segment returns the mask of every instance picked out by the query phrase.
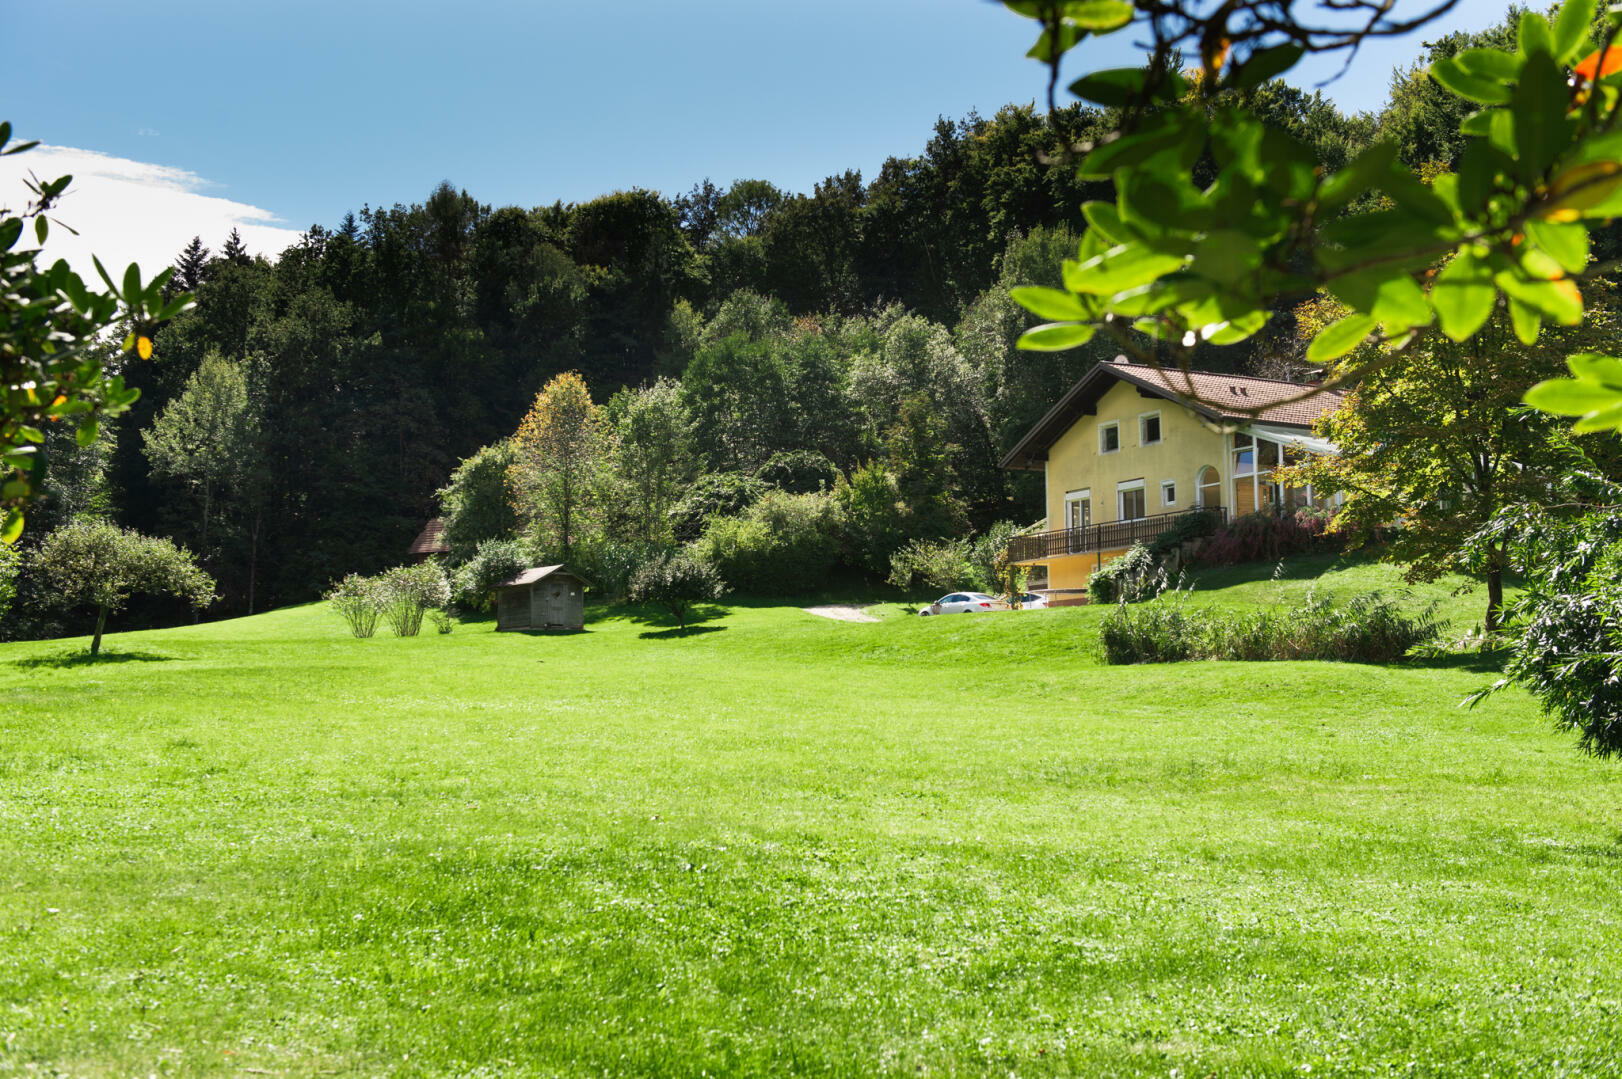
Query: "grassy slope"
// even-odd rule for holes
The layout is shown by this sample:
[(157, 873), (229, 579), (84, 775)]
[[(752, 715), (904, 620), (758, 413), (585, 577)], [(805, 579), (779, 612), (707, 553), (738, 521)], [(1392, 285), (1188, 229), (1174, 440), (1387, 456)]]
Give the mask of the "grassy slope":
[(1615, 1073), (1622, 1064), (1621, 771), (1580, 758), (1518, 694), (1464, 712), (1455, 703), (1486, 676), (1466, 668), (1272, 664), (1103, 669), (1092, 651), (1093, 609), (919, 620), (888, 604), (881, 625), (830, 623), (787, 608), (736, 608), (681, 639), (621, 613), (566, 638), (495, 634), (486, 622), (445, 637), (348, 639), (336, 618), (313, 606), (203, 627), (111, 637), (114, 663), (63, 664), (64, 643), (0, 646), (0, 1069), (53, 1074), (462, 1074), (828, 1072), (1303, 1074)]

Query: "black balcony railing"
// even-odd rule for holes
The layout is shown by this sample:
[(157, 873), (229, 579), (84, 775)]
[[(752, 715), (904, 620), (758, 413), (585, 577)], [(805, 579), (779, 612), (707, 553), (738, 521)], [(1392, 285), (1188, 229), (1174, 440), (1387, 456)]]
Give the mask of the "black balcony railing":
[(1010, 538), (1008, 550), (1008, 562), (1017, 563), (1044, 560), (1061, 556), (1124, 549), (1134, 544), (1151, 540), (1174, 525), (1181, 518), (1196, 515), (1212, 516), (1214, 526), (1227, 521), (1227, 510), (1221, 506), (1174, 513), (1166, 513), (1129, 520), (1111, 522)]

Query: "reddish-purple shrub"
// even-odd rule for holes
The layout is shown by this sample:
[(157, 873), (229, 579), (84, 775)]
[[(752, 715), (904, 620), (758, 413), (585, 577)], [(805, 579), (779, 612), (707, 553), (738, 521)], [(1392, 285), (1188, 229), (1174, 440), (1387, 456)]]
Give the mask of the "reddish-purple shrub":
[(1285, 556), (1319, 550), (1338, 545), (1339, 538), (1327, 532), (1328, 515), (1311, 510), (1300, 510), (1295, 512), (1275, 515), (1269, 513), (1249, 514), (1235, 518), (1222, 527), (1206, 542), (1195, 560), (1201, 565), (1222, 566), (1254, 561), (1275, 561)]

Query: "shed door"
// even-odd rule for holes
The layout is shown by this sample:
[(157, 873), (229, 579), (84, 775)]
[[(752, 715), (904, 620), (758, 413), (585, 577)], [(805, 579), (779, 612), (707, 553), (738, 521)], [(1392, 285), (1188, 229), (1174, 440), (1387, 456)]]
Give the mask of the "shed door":
[(537, 586), (541, 601), (542, 623), (548, 625), (563, 625), (567, 623), (567, 605), (569, 588), (567, 583), (562, 581), (548, 581)]

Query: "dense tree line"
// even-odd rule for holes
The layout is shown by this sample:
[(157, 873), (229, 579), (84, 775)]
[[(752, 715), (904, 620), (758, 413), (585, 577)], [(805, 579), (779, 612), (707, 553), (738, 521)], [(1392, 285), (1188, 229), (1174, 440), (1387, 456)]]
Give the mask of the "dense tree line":
[[(235, 235), (213, 253), (199, 239), (178, 256), (171, 288), (194, 290), (197, 306), (156, 331), (156, 362), (124, 364), (124, 378), (143, 393), (130, 413), (88, 450), (56, 446), (40, 520), (63, 521), (91, 504), (123, 524), (188, 545), (220, 583), (216, 616), (311, 599), (335, 579), (397, 563), (459, 466), (507, 481), (515, 462), (511, 440), (541, 387), (562, 372), (579, 372), (611, 443), (615, 483), (588, 508), (587, 524), (640, 542), (695, 539), (706, 514), (743, 511), (766, 488), (793, 494), (842, 485), (851, 504), (882, 488), (897, 512), (858, 564), (882, 579), (889, 553), (911, 539), (983, 530), (999, 521), (1031, 522), (1042, 514), (1040, 478), (998, 470), (996, 461), (1086, 368), (1116, 351), (1104, 343), (1053, 355), (1014, 351), (1031, 319), (1009, 297), (1013, 285), (1053, 283), (1084, 230), (1083, 201), (1111, 197), (1110, 184), (1076, 180), (1075, 150), (1116, 128), (1117, 114), (1077, 105), (1046, 115), (1026, 106), (939, 124), (919, 156), (889, 159), (870, 181), (846, 171), (799, 195), (754, 178), (722, 188), (706, 180), (674, 199), (638, 188), (579, 204), (493, 208), (445, 183), (418, 205), (360, 209), (332, 227), (317, 226), (273, 263), (249, 257)], [(1274, 82), (1254, 92), (1252, 107), (1336, 168), (1376, 138), (1400, 138), (1403, 152), (1446, 167), (1455, 116), (1403, 72), (1381, 117), (1344, 115), (1323, 97)], [(1238, 347), (1202, 349), (1199, 366), (1220, 370), (1278, 370), (1300, 351), (1285, 311), (1276, 332)], [(501, 503), (488, 486), (452, 486), (450, 497)], [(481, 536), (451, 538), (466, 559)]]

